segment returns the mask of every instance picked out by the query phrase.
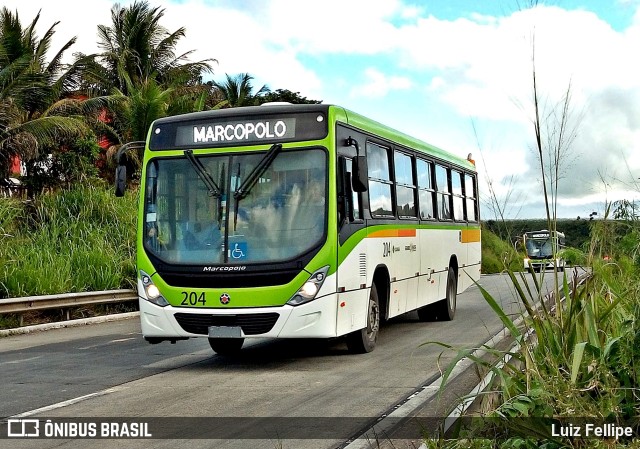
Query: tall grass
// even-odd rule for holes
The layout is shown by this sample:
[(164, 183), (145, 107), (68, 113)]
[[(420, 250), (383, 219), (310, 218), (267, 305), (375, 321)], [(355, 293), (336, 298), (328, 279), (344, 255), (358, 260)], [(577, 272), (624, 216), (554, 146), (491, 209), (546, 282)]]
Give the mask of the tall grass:
[(0, 200), (0, 268), (0, 297), (13, 297), (70, 292), (89, 291), (131, 287), (135, 274), (135, 225), (137, 215), (135, 193), (130, 193), (124, 198), (115, 198), (110, 189), (103, 185), (88, 185), (77, 185), (72, 189), (41, 196), (31, 203)]
[[(569, 448), (604, 447), (628, 447), (629, 441), (600, 440), (554, 436), (546, 418), (583, 419), (592, 421), (621, 423), (636, 420), (640, 413), (640, 329), (637, 323), (640, 316), (640, 266), (639, 262), (640, 224), (603, 220), (593, 224), (590, 251), (583, 256), (592, 268), (589, 278), (582, 285), (570, 285), (566, 273), (559, 289), (548, 302), (540, 301), (544, 293), (538, 284), (529, 289), (523, 275), (509, 272), (519, 300), (527, 313), (522, 315), (526, 327), (535, 330), (535, 337), (529, 340), (515, 322), (501, 310), (499, 303), (481, 288), (485, 300), (496, 312), (520, 348), (513, 351), (490, 350), (498, 357), (511, 356), (510, 361), (499, 368), (483, 360), (473, 359), (478, 364), (494, 372), (494, 390), (477, 396), (482, 403), (479, 414), (493, 419), (500, 424), (490, 430), (484, 420), (484, 428), (467, 429), (467, 436), (476, 437), (494, 433), (497, 439), (466, 439), (449, 442), (427, 441), (427, 447), (528, 447)], [(470, 351), (466, 348), (459, 351), (456, 362)], [(620, 226), (627, 227), (620, 233)]]

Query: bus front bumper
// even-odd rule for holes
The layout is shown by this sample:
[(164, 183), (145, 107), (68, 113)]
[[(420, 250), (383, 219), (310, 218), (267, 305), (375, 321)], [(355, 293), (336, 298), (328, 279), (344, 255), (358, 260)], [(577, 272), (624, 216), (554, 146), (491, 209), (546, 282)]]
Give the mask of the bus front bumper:
[(140, 312), (142, 334), (146, 338), (176, 339), (194, 337), (209, 337), (209, 326), (220, 327), (241, 327), (241, 338), (328, 338), (336, 336), (336, 314), (337, 294), (329, 294), (302, 305), (294, 306), (287, 305), (276, 307), (242, 308), (190, 308), (170, 306), (160, 307), (148, 301), (139, 294)]

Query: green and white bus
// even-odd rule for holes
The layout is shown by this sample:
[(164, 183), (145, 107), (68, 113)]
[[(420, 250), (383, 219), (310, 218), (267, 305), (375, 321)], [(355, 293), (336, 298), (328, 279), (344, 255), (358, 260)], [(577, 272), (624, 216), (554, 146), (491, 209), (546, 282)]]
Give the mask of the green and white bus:
[[(199, 337), (208, 338), (213, 351), (224, 354), (240, 350), (246, 337), (327, 338), (345, 336), (350, 352), (368, 352), (374, 349), (381, 321), (416, 309), (421, 320), (453, 320), (456, 309), (456, 296), (480, 277), (481, 257), (479, 211), (476, 169), (471, 159), (460, 158), (336, 105), (270, 105), (201, 112), (159, 119), (152, 124), (144, 147), (137, 235), (137, 265), (142, 333), (150, 344)], [(127, 172), (120, 156), (115, 191), (122, 196)]]

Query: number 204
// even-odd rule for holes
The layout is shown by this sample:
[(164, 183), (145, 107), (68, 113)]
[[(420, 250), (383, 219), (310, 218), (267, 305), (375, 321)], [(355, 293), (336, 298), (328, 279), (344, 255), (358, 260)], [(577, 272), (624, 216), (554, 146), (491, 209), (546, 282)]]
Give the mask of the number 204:
[(391, 254), (391, 242), (383, 242), (383, 257), (389, 257)]
[(180, 293), (184, 296), (180, 305), (188, 306), (187, 305), (195, 306), (199, 304), (206, 305), (205, 295), (204, 292), (198, 294), (195, 292), (188, 292), (184, 291)]

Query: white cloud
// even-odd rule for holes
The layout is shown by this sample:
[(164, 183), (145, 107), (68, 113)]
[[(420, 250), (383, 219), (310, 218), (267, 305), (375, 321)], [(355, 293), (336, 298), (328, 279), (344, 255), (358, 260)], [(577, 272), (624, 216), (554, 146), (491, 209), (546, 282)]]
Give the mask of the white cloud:
[(388, 76), (374, 68), (367, 68), (364, 73), (366, 79), (364, 83), (355, 87), (351, 91), (351, 96), (356, 97), (360, 96), (372, 98), (372, 97), (385, 97), (389, 92), (397, 90), (405, 90), (414, 87), (412, 82), (408, 77), (394, 76)]

